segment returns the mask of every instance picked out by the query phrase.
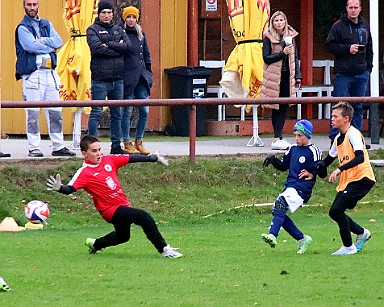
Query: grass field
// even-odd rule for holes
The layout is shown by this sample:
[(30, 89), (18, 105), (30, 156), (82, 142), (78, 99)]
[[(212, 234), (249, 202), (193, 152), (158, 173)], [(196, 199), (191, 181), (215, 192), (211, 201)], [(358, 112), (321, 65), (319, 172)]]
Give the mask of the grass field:
[[(337, 257), (329, 255), (341, 246), (337, 226), (326, 214), (335, 194), (335, 186), (321, 179), (316, 186), (309, 207), (300, 208), (292, 217), (302, 230), (315, 240), (304, 255), (296, 255), (297, 243), (282, 230), (279, 236), (277, 248), (272, 249), (260, 239), (260, 234), (267, 231), (271, 219), (270, 207), (253, 207), (252, 204), (273, 202), (277, 194), (282, 188), (286, 175), (270, 168), (264, 169), (259, 157), (230, 157), (199, 159), (197, 165), (190, 165), (186, 159), (173, 159), (169, 168), (151, 164), (135, 164), (121, 169), (120, 178), (133, 206), (146, 209), (154, 216), (165, 239), (173, 246), (179, 247), (184, 256), (180, 259), (163, 259), (155, 250), (138, 227), (132, 225), (132, 238), (128, 243), (89, 255), (84, 244), (85, 238), (102, 236), (112, 229), (95, 211), (89, 196), (82, 192), (74, 198), (45, 190), (45, 180), (48, 175), (61, 172), (64, 182), (68, 181), (81, 162), (77, 160), (65, 161), (47, 161), (34, 165), (27, 162), (8, 165), (1, 170), (0, 177), (1, 200), (0, 217), (13, 216), (20, 224), (25, 222), (23, 211), (24, 202), (37, 198), (49, 203), (52, 213), (44, 230), (25, 231), (16, 233), (0, 233), (0, 273), (13, 289), (9, 293), (0, 293), (0, 306), (169, 306), (352, 306), (384, 306), (383, 264), (384, 243), (383, 186), (383, 169), (374, 169), (378, 183), (350, 215), (372, 232), (372, 238), (358, 255)], [(382, 151), (371, 155), (382, 159)]]

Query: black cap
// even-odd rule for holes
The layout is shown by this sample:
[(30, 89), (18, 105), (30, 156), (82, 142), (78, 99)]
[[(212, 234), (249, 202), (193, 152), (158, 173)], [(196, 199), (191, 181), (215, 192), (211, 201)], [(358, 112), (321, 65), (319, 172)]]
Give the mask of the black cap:
[(99, 13), (105, 9), (109, 9), (113, 11), (114, 9), (113, 5), (110, 2), (106, 1), (101, 1), (98, 5), (98, 15), (101, 14)]

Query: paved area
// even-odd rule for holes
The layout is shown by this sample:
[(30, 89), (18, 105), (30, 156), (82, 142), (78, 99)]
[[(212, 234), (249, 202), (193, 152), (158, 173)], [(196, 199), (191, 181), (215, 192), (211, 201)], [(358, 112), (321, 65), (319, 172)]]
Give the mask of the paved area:
[[(261, 137), (264, 147), (252, 147), (246, 146), (251, 137), (228, 138), (200, 141), (196, 141), (196, 156), (213, 155), (253, 154), (271, 154), (285, 151), (271, 150), (272, 138)], [(47, 140), (42, 140), (41, 145), (41, 149), (44, 154), (44, 158), (34, 158), (28, 157), (27, 143), (27, 139), (12, 139), (12, 137), (8, 139), (2, 139), (0, 143), (0, 151), (4, 153), (11, 153), (11, 158), (1, 158), (0, 163), (12, 160), (29, 160), (33, 159), (37, 160), (47, 158), (57, 159), (63, 157), (52, 157), (51, 141)], [(144, 142), (145, 147), (152, 152), (159, 151), (162, 155), (169, 156), (189, 156), (189, 141), (181, 142), (172, 141), (172, 137), (167, 141), (158, 141)], [(330, 142), (327, 136), (323, 135), (315, 135), (312, 139), (312, 143), (316, 144), (323, 151), (329, 151)], [(384, 142), (382, 138), (379, 144), (371, 144), (371, 150), (384, 149)], [(110, 142), (102, 142), (102, 149), (105, 154), (110, 152)], [(71, 141), (65, 141), (67, 147), (76, 152), (78, 158), (82, 158), (80, 150), (71, 148)], [(293, 137), (286, 137), (287, 141), (294, 143)], [(366, 141), (369, 145), (371, 142), (370, 138), (366, 138)]]

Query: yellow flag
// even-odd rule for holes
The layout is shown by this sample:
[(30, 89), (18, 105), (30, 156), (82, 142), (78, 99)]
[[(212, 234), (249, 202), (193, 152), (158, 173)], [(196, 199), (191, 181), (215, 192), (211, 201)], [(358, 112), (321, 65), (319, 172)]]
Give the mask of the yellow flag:
[[(231, 53), (227, 61), (223, 78), (220, 83), (229, 97), (233, 96), (234, 98), (243, 97), (245, 92), (247, 97), (256, 98), (260, 96), (264, 62), (262, 56), (262, 34), (267, 28), (270, 15), (270, 5), (269, 0), (227, 0), (227, 5), (231, 28), (235, 40), (237, 44)], [(232, 78), (240, 78), (243, 89), (237, 88), (237, 93), (235, 93), (236, 89), (233, 84), (241, 84)], [(231, 72), (225, 76), (226, 71)], [(232, 73), (237, 71), (237, 75)]]

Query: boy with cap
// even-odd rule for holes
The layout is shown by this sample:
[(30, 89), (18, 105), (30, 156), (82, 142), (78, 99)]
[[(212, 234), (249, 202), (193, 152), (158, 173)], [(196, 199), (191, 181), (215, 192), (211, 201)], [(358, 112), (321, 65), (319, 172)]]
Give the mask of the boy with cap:
[(262, 234), (261, 238), (273, 248), (277, 246), (277, 236), (282, 226), (292, 237), (298, 241), (298, 254), (302, 254), (306, 251), (307, 247), (312, 241), (311, 237), (302, 233), (287, 214), (288, 209), (292, 213), (310, 199), (316, 180), (317, 173), (321, 178), (326, 178), (326, 170), (320, 173), (317, 172), (318, 164), (321, 159), (322, 152), (318, 147), (310, 142), (312, 135), (313, 127), (311, 122), (307, 120), (300, 120), (294, 126), (293, 132), (296, 143), (287, 150), (282, 160), (278, 159), (273, 155), (266, 158), (263, 165), (267, 167), (270, 163), (277, 169), (281, 171), (289, 170), (284, 190), (278, 196), (274, 204), (272, 211), (273, 218), (269, 230), (269, 234)]
[[(364, 138), (360, 131), (351, 125), (353, 117), (354, 111), (353, 107), (347, 102), (340, 102), (332, 107), (331, 125), (339, 131), (326, 158), (322, 162), (322, 169), (326, 169), (337, 157), (340, 166), (333, 171), (329, 178), (329, 182), (336, 182), (339, 175), (340, 175), (339, 183), (336, 189), (338, 192), (329, 211), (329, 216), (339, 225), (339, 230), (343, 245), (339, 250), (335, 251), (332, 255), (348, 255), (357, 253), (362, 249), (365, 242), (369, 240), (371, 236), (371, 232), (358, 224), (344, 212), (348, 209), (353, 209), (359, 201), (369, 192), (376, 182), (367, 151)], [(351, 232), (357, 235), (355, 245), (352, 241)]]

